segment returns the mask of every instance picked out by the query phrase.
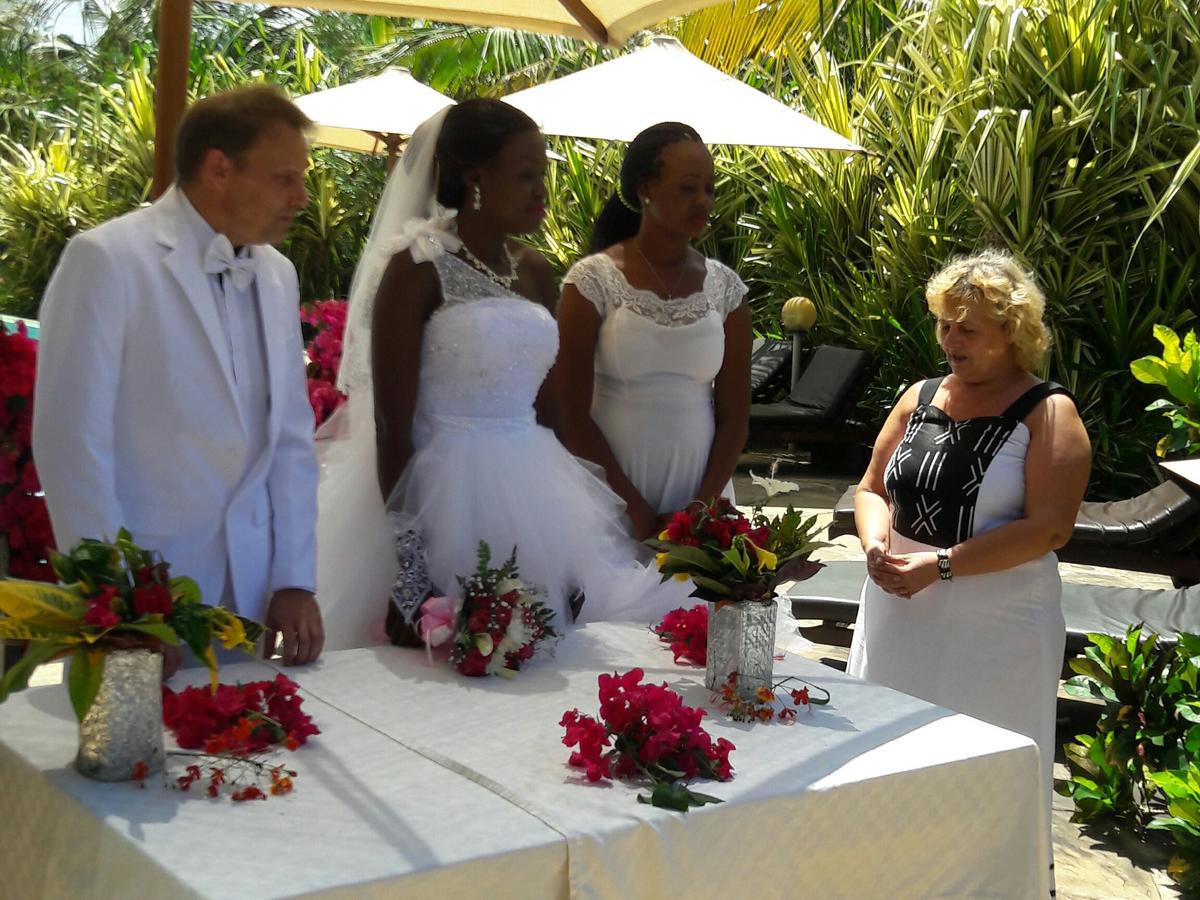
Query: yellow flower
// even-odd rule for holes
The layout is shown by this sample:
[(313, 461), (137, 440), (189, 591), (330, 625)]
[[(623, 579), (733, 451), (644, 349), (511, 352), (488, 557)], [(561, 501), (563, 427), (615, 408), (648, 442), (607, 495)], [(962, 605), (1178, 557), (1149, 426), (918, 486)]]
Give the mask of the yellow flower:
[(758, 568), (760, 572), (766, 569), (771, 571), (775, 570), (778, 564), (778, 559), (776, 554), (758, 546), (751, 541), (746, 541), (753, 549), (758, 561)]
[(238, 617), (222, 609), (214, 613), (213, 620), (215, 634), (218, 640), (225, 649), (231, 650), (247, 644), (247, 637), (243, 623)]
[(669, 534), (668, 530), (664, 529), (658, 536), (658, 540), (665, 541), (669, 539)]
[(657, 568), (661, 570), (665, 563), (670, 553), (665, 552), (661, 552), (656, 555), (656, 564)]
[(685, 582), (690, 580), (690, 576), (686, 573), (680, 572), (673, 575), (673, 577), (676, 581)]

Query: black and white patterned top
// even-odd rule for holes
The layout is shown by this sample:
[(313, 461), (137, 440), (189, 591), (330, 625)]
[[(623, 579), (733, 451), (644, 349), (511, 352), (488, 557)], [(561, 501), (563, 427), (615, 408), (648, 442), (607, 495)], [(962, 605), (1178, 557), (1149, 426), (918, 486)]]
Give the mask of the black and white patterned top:
[(925, 380), (904, 435), (888, 463), (884, 478), (894, 530), (910, 539), (936, 547), (950, 547), (975, 535), (978, 493), (990, 465), (1015, 430), (1040, 402), (1052, 394), (1070, 394), (1064, 387), (1047, 381), (1030, 388), (999, 416), (985, 416), (956, 421), (931, 402), (943, 379)]

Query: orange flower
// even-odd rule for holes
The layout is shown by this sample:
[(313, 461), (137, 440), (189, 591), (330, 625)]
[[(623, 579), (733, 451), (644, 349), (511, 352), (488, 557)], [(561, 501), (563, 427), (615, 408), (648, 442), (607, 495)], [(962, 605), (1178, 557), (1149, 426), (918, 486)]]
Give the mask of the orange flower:
[(760, 703), (771, 703), (775, 698), (773, 691), (769, 688), (764, 686), (757, 689), (756, 696)]

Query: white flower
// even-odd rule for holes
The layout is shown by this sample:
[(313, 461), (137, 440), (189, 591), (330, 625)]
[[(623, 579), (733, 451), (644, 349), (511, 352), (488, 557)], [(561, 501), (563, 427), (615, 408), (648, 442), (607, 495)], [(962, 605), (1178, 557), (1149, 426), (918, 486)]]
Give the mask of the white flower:
[(497, 582), (495, 589), (495, 593), (497, 597), (502, 597), (513, 591), (521, 592), (524, 586), (519, 580), (511, 578), (506, 578)]

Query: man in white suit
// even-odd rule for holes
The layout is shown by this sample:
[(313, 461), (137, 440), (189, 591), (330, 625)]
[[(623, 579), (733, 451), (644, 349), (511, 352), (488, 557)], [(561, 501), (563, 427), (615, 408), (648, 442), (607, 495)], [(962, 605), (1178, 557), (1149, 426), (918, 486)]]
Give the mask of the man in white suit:
[(277, 89), (261, 84), (210, 97), (193, 105), (181, 122), (177, 143), (177, 183), (156, 202), (77, 236), (67, 246), (43, 298), (32, 444), (59, 548), (89, 536), (111, 538), (125, 525), (139, 544), (161, 551), (175, 573), (195, 578), (206, 602), (219, 602), (267, 625), (267, 653), (281, 634), (285, 665), (309, 663), (320, 654), (325, 636), (315, 596), (316, 465), (299, 326), (297, 277), (293, 265), (271, 245), (281, 243), (296, 214), (306, 205), (307, 118)]

